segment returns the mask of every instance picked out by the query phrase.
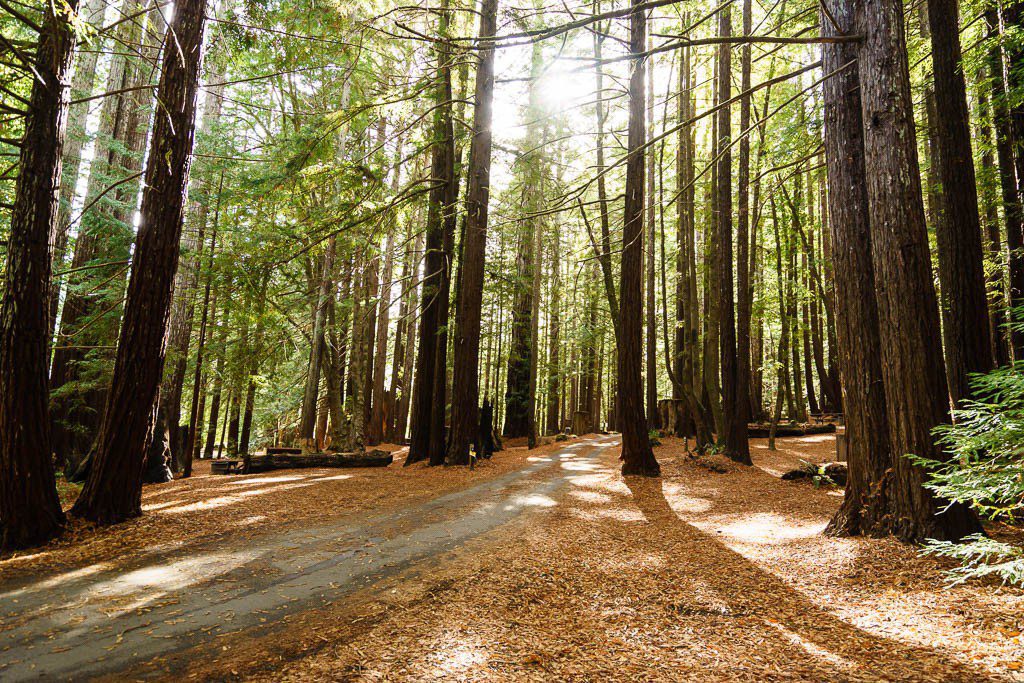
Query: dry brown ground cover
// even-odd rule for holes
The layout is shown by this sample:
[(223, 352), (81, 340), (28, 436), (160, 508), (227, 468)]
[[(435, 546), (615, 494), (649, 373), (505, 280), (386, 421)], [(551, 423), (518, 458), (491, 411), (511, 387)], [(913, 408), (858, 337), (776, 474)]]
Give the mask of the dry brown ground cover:
[(656, 453), (665, 467), (662, 480), (623, 479), (617, 474), (616, 447), (592, 463), (570, 463), (579, 470), (555, 504), (507, 526), (499, 538), (480, 538), (449, 559), (321, 613), (305, 615), (276, 637), (277, 649), (241, 639), (223, 645), (226, 652), (187, 673), (193, 677), (224, 676), (269, 681), (421, 681), (426, 680), (549, 681), (553, 680), (924, 681), (1020, 680), (1024, 591), (985, 584), (944, 589), (940, 565), (894, 540), (830, 539), (820, 533), (840, 499), (839, 491), (814, 488), (809, 482), (782, 482), (776, 475), (804, 460), (819, 462), (834, 458), (832, 436), (781, 440), (779, 452), (769, 453), (763, 440), (754, 443), (755, 468), (734, 468), (722, 474), (684, 455), (681, 442), (670, 438)]
[[(481, 462), (472, 472), (464, 468), (430, 468), (423, 464), (402, 467), (406, 449), (389, 443), (378, 447), (393, 452), (396, 460), (389, 468), (283, 470), (248, 476), (211, 475), (209, 460), (196, 461), (192, 477), (143, 487), (143, 517), (103, 529), (71, 519), (65, 535), (39, 550), (0, 555), (0, 581), (83, 567), (101, 562), (113, 567), (126, 560), (210, 543), (230, 535), (231, 540), (289, 525), (340, 518), (356, 513), (377, 512), (397, 508), (521, 468), (529, 457), (561, 448), (564, 444), (548, 443), (529, 453), (524, 444), (512, 443), (496, 458)], [(58, 480), (64, 509), (69, 509), (81, 487)]]

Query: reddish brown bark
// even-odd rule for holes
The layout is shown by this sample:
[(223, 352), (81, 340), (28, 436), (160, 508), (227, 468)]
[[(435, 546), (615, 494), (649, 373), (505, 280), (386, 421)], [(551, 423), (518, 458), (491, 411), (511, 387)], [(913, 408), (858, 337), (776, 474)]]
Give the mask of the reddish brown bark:
[(206, 0), (182, 0), (176, 4), (170, 31), (175, 49), (166, 49), (157, 97), (160, 104), (155, 120), (149, 158), (155, 162), (148, 165), (140, 221), (113, 378), (88, 480), (71, 513), (97, 523), (113, 523), (141, 514), (141, 477), (147, 443), (152, 432), (164, 362), (166, 327), (174, 278), (179, 258), (179, 246), (194, 137), (196, 97), (203, 53)]
[[(61, 530), (65, 520), (57, 494), (50, 452), (48, 401), (48, 347), (50, 278), (61, 178), (61, 156), (68, 117), (68, 76), (75, 39), (63, 15), (57, 16), (48, 3), (35, 56), (36, 76), (33, 80), (21, 149), (4, 276), (3, 298), (0, 302), (0, 549), (22, 548), (43, 543)], [(71, 11), (78, 4), (72, 0)]]

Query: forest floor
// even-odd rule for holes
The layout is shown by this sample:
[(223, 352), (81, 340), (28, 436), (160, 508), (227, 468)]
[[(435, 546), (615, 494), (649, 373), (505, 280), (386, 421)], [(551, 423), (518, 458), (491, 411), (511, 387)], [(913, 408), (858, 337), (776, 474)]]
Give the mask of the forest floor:
[(475, 470), (392, 466), (381, 470), (309, 470), (244, 477), (198, 477), (146, 488), (144, 518), (106, 531), (75, 527), (67, 538), (40, 551), (0, 559), (0, 680), (76, 678), (295, 681), (324, 680), (909, 680), (936, 681), (1024, 680), (1024, 591), (981, 583), (945, 588), (940, 564), (891, 539), (829, 539), (820, 533), (841, 500), (841, 491), (778, 478), (801, 461), (819, 462), (834, 459), (833, 435), (780, 439), (778, 452), (769, 452), (764, 440), (752, 440), (754, 468), (737, 467), (717, 457), (691, 459), (676, 438), (655, 450), (665, 473), (661, 479), (623, 479), (618, 473), (615, 435), (502, 452)]

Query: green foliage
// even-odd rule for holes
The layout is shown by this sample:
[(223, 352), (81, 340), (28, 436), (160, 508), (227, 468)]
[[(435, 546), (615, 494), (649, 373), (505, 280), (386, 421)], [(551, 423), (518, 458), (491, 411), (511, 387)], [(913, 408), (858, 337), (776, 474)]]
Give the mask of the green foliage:
[[(954, 413), (955, 424), (942, 426), (936, 430), (939, 441), (952, 456), (946, 463), (908, 455), (910, 459), (927, 470), (931, 477), (926, 487), (944, 499), (969, 505), (985, 519), (1019, 522), (1024, 512), (1024, 399), (1024, 362), (1019, 362), (973, 379), (975, 397)], [(962, 565), (948, 574), (954, 583), (987, 576), (997, 576), (1007, 583), (1024, 584), (1024, 549), (979, 536), (973, 536), (958, 544), (930, 541), (925, 545), (924, 552), (958, 560)]]

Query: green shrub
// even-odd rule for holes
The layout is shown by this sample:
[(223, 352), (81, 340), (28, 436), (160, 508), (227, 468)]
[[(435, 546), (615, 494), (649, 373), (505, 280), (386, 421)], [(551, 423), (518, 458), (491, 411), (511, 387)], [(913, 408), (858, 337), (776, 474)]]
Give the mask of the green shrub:
[[(972, 379), (975, 399), (964, 402), (962, 408), (954, 412), (954, 424), (941, 426), (935, 430), (939, 443), (953, 456), (945, 463), (909, 455), (910, 459), (928, 470), (930, 477), (927, 487), (942, 498), (969, 505), (984, 519), (1018, 523), (1024, 518), (1024, 361)], [(996, 576), (1004, 582), (1024, 585), (1024, 549), (978, 535), (968, 537), (959, 543), (928, 541), (922, 552), (957, 559), (962, 565), (948, 574), (954, 583), (987, 576)]]

